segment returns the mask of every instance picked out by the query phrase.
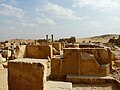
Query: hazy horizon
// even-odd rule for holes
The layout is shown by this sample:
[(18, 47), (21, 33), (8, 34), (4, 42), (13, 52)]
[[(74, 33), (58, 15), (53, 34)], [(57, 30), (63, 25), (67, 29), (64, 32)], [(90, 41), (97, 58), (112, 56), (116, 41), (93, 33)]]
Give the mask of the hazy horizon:
[(45, 35), (48, 34), (50, 38), (51, 33), (52, 34), (53, 34), (55, 39), (67, 37), (74, 36), (78, 38), (88, 37), (101, 35), (108, 34), (119, 34), (120, 32), (120, 9), (120, 0), (28, 0), (0, 0), (0, 41), (1, 41), (18, 38), (19, 39), (34, 39), (45, 38)]

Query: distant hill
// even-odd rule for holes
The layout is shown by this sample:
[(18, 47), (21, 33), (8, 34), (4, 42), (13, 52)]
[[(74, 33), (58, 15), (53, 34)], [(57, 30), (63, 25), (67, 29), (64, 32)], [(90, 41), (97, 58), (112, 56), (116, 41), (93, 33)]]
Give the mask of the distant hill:
[[(76, 38), (76, 41), (82, 43), (83, 41), (87, 42), (91, 41), (92, 42), (100, 42), (104, 43), (108, 42), (110, 38), (114, 38), (112, 37), (118, 38), (119, 34), (107, 34), (103, 35), (97, 36), (82, 38)], [(12, 39), (10, 40), (5, 40), (11, 43), (20, 43), (18, 42), (27, 43), (33, 43), (36, 41), (32, 39)]]
[(77, 42), (81, 42), (80, 43), (84, 41), (87, 42), (91, 41), (92, 42), (100, 42), (105, 43), (109, 41), (109, 39), (113, 37), (118, 38), (119, 34), (107, 34), (105, 35), (97, 36), (91, 37), (81, 38), (77, 38)]

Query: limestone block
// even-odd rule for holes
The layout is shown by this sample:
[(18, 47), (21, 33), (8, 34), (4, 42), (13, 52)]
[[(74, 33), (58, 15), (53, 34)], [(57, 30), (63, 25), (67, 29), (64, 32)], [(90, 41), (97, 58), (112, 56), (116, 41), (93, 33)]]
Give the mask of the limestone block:
[(62, 51), (64, 47), (65, 49), (65, 43), (63, 42), (61, 42), (61, 49)]
[(47, 84), (47, 86), (46, 90), (72, 90), (72, 83), (70, 82), (62, 82), (58, 81), (60, 82), (54, 81), (49, 81), (45, 84)]
[(7, 61), (6, 60), (5, 58), (1, 57), (0, 58), (0, 63)]
[[(80, 59), (81, 63), (81, 64), (79, 68), (80, 68), (80, 74), (83, 75), (96, 75), (96, 73), (99, 73), (99, 69), (100, 67), (98, 63), (96, 62), (94, 61), (96, 61), (94, 55), (90, 54), (86, 52), (81, 52), (81, 61)], [(83, 68), (84, 68), (84, 69), (83, 70)]]
[(53, 55), (59, 55), (60, 53), (61, 52), (57, 51), (53, 46)]
[(2, 57), (1, 53), (0, 55), (0, 59)]
[(21, 46), (16, 46), (16, 51), (15, 51), (17, 59), (18, 58), (24, 58), (26, 54), (26, 45), (19, 45)]
[(103, 48), (101, 49), (92, 49), (92, 51), (95, 57), (99, 64), (105, 64), (109, 63), (109, 53), (107, 49)]
[(8, 62), (6, 62), (2, 63), (2, 64), (4, 68), (8, 68)]
[(41, 60), (37, 59), (18, 59), (10, 61), (8, 63), (8, 84), (9, 90), (45, 90), (46, 77), (47, 73), (47, 61), (46, 59), (42, 60), (41, 58)]
[(64, 49), (63, 50), (64, 55), (63, 53), (64, 62), (72, 62), (70, 63), (74, 62), (78, 62), (77, 61), (80, 55), (79, 50), (80, 49), (74, 48), (66, 48)]
[(11, 45), (10, 43), (6, 43), (4, 44), (6, 48), (7, 47)]
[[(78, 83), (81, 84), (79, 83), (86, 84), (104, 84), (109, 83), (114, 83), (114, 78), (112, 77), (104, 77), (90, 76), (79, 76), (73, 75), (69, 75), (66, 77), (66, 81), (78, 84)], [(110, 82), (110, 81), (111, 81), (112, 82)]]
[(0, 70), (5, 68), (3, 66), (1, 63), (0, 65)]
[(61, 43), (59, 42), (53, 42), (52, 45), (59, 53), (61, 50)]
[(78, 70), (80, 70), (80, 75), (84, 75), (95, 76), (107, 76), (110, 72), (109, 68), (110, 69), (108, 64), (107, 66), (102, 68), (99, 64), (97, 64), (95, 60), (83, 60), (81, 61), (82, 63), (80, 68), (82, 68)]
[(48, 57), (52, 58), (53, 53), (52, 49), (52, 45), (28, 45), (26, 48), (26, 58), (30, 58), (43, 59), (47, 59)]
[(62, 60), (60, 59), (52, 58), (51, 63), (51, 74), (56, 74), (60, 75), (61, 74), (61, 70), (62, 66), (61, 68)]
[(95, 58), (93, 54), (90, 54), (86, 52), (82, 52), (84, 53), (81, 53), (81, 60), (95, 60)]
[(105, 76), (109, 75), (110, 71), (110, 63), (109, 58), (110, 60), (110, 56), (109, 52), (110, 53), (107, 49), (101, 48), (81, 48), (83, 49), (79, 48), (67, 48), (63, 49), (63, 51), (64, 55), (63, 53), (62, 69), (62, 74), (65, 75), (86, 75), (101, 76)]
[[(81, 48), (82, 52), (86, 52), (90, 54), (93, 54), (98, 63), (98, 64), (103, 65), (101, 64), (106, 64), (111, 63), (113, 59), (113, 55), (110, 49), (108, 48), (82, 48), (82, 50)], [(110, 67), (111, 67), (111, 66), (110, 65)]]
[(63, 54), (64, 52), (63, 57), (62, 68), (62, 72), (63, 74), (74, 75), (79, 75), (79, 69), (78, 71), (79, 67), (78, 69), (79, 65), (78, 61), (80, 56), (79, 49), (75, 48), (77, 49), (73, 48), (66, 48), (64, 49), (63, 50)]
[[(81, 53), (81, 57), (79, 61), (80, 61), (80, 65), (79, 69), (80, 75), (85, 75), (100, 76), (105, 76), (109, 75), (110, 71), (109, 60), (108, 61), (109, 57), (107, 56), (105, 56), (107, 54), (108, 56), (108, 52), (108, 51), (103, 48), (82, 48), (80, 52)], [(101, 55), (106, 54), (104, 56), (103, 56)]]
[(0, 63), (1, 63), (6, 61), (5, 57), (4, 59), (0, 53)]
[(11, 55), (11, 51), (9, 50), (4, 50), (3, 53), (3, 57), (8, 59)]
[(63, 62), (62, 65), (62, 74), (65, 75), (79, 75), (79, 71), (78, 64), (77, 62), (71, 62), (73, 63), (69, 62)]

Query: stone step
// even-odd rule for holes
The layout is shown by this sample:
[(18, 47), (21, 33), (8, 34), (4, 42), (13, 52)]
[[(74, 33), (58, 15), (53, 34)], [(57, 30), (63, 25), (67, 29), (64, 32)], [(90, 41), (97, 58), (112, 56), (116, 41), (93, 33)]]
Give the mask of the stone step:
[(46, 90), (72, 90), (72, 83), (71, 82), (67, 82), (55, 81), (47, 81), (46, 84)]
[(69, 75), (66, 77), (66, 81), (68, 81), (76, 84), (80, 83), (89, 84), (99, 84), (103, 83), (101, 84), (105, 83), (109, 83), (114, 82), (114, 78), (109, 76), (107, 77), (103, 77), (89, 76), (77, 76), (73, 75)]

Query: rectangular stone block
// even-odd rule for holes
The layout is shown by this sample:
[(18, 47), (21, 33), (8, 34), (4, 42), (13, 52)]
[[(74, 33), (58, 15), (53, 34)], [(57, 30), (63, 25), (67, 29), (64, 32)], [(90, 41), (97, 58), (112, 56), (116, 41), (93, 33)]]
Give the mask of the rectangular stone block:
[(63, 62), (62, 65), (62, 74), (65, 75), (79, 75), (79, 70), (77, 61), (76, 63), (74, 62), (70, 63), (72, 62)]
[(26, 45), (19, 45), (21, 46), (17, 46), (16, 49), (16, 54), (17, 58), (24, 58), (26, 55)]
[[(103, 84), (110, 83), (114, 83), (114, 78), (112, 77), (104, 77), (90, 76), (79, 76), (73, 75), (69, 75), (66, 77), (66, 81), (78, 84), (82, 83), (83, 84)], [(111, 81), (113, 82), (108, 82)]]
[(109, 53), (111, 53), (108, 49), (102, 48), (66, 48), (64, 49), (63, 50), (63, 54), (62, 69), (62, 74), (65, 75), (81, 75), (96, 76), (105, 76), (109, 75), (110, 71), (110, 61), (112, 60), (108, 60), (112, 58), (108, 57), (108, 55), (111, 56)]
[(70, 63), (74, 62), (78, 62), (79, 56), (80, 56), (79, 49), (75, 48), (67, 48), (63, 49), (63, 54), (64, 62), (72, 62)]
[(72, 90), (72, 83), (70, 82), (62, 82), (58, 81), (60, 82), (54, 81), (48, 81), (47, 84), (46, 90)]
[(79, 75), (79, 65), (80, 65), (78, 60), (79, 60), (80, 55), (79, 50), (80, 49), (74, 48), (66, 48), (64, 49), (63, 50), (63, 54), (64, 52), (63, 56), (62, 69), (62, 73), (66, 75)]
[(53, 42), (52, 45), (59, 53), (61, 50), (61, 43), (59, 42)]
[(30, 58), (43, 59), (47, 59), (48, 57), (48, 55), (51, 59), (53, 54), (52, 49), (52, 45), (28, 45), (26, 48), (26, 58)]
[(95, 58), (99, 64), (106, 64), (111, 62), (110, 58), (111, 60), (111, 56), (112, 52), (110, 52), (109, 48), (82, 48), (82, 50), (81, 48), (82, 52), (86, 52), (94, 55)]
[(47, 73), (47, 60), (45, 59), (46, 60), (32, 59), (17, 59), (13, 61), (9, 61), (8, 64), (8, 84), (9, 90), (45, 90), (45, 85)]
[(62, 71), (62, 66), (61, 68), (62, 62), (62, 60), (60, 59), (52, 58), (51, 63), (51, 74), (55, 74), (60, 75)]

